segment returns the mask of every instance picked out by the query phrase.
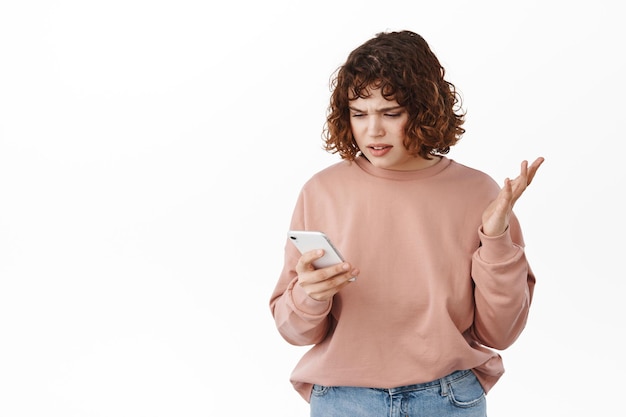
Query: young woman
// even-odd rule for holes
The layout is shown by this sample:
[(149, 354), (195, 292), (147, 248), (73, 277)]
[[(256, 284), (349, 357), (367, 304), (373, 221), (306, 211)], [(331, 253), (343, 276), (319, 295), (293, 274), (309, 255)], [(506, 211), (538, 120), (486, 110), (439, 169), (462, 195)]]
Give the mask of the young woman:
[(495, 351), (509, 348), (525, 327), (536, 279), (526, 258), (520, 225), (512, 208), (530, 183), (544, 158), (538, 158), (529, 166), (525, 160), (516, 179), (506, 179), (502, 188), (487, 174), (459, 163), (445, 156), (462, 135), (464, 119), (455, 86), (444, 79), (445, 71), (421, 35), (408, 31), (380, 33), (354, 50), (335, 75), (325, 131), (326, 151), (337, 153), (343, 160), (313, 175), (303, 186), (291, 219), (290, 229), (324, 231), (347, 261), (316, 270), (311, 263), (323, 255), (319, 249), (302, 254), (288, 241), (285, 247), (284, 267), (269, 301), (278, 331), (291, 345), (312, 345), (290, 375), (293, 386), (310, 405), (312, 417), (403, 416), (486, 416), (486, 394), (504, 372), (501, 356)]

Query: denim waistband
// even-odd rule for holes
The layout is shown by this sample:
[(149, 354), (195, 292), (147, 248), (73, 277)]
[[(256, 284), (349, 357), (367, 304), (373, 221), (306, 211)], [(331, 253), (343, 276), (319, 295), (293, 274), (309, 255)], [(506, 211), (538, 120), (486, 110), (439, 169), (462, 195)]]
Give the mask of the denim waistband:
[(470, 370), (462, 370), (458, 371), (455, 371), (448, 375), (438, 379), (428, 382), (397, 387), (391, 388), (374, 388), (377, 390), (388, 392), (393, 395), (394, 394), (399, 394), (413, 391), (417, 391), (434, 387), (439, 386), (445, 386), (446, 384), (458, 379), (464, 378), (467, 374), (473, 372)]

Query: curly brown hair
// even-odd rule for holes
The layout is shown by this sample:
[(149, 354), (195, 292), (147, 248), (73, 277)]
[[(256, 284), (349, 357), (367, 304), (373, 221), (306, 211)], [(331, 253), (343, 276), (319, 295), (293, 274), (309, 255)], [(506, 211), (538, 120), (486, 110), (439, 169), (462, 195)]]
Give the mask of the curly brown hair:
[(332, 93), (322, 137), (325, 143), (324, 149), (332, 153), (339, 153), (342, 159), (354, 160), (360, 151), (354, 139), (350, 125), (349, 104), (351, 100), (368, 97), (370, 89), (380, 88), (381, 94), (388, 100), (395, 100), (408, 111), (409, 118), (405, 128), (406, 137), (404, 145), (412, 155), (430, 159), (432, 155), (448, 153), (466, 131), (462, 127), (465, 115), (461, 110), (461, 99), (453, 84), (444, 79), (445, 70), (424, 39), (419, 35), (410, 31), (381, 32), (351, 52), (344, 64), (335, 71), (331, 84)]

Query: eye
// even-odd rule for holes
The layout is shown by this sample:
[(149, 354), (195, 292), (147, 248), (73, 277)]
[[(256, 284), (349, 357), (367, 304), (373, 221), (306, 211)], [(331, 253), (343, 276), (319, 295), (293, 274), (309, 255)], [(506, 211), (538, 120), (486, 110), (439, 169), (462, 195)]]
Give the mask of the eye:
[(353, 113), (352, 112), (351, 117), (356, 118), (360, 118), (365, 116), (365, 114), (363, 113)]
[(395, 112), (393, 113), (387, 113), (383, 114), (387, 117), (392, 118), (397, 118), (401, 116), (402, 114), (402, 112)]

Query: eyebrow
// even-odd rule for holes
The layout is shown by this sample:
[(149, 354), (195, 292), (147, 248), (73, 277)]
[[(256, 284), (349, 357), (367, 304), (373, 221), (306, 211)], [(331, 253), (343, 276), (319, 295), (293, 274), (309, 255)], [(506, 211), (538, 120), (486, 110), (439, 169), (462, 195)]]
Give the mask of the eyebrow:
[[(399, 105), (398, 105), (396, 106), (386, 107), (375, 110), (376, 113), (383, 113), (396, 110), (401, 109), (404, 107)], [(358, 109), (354, 107), (350, 106), (348, 106), (350, 110), (351, 110), (358, 113), (367, 113), (366, 111)]]

